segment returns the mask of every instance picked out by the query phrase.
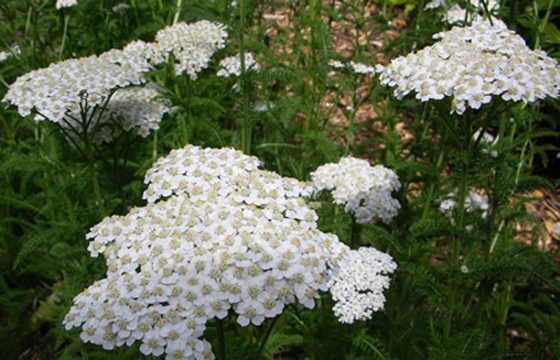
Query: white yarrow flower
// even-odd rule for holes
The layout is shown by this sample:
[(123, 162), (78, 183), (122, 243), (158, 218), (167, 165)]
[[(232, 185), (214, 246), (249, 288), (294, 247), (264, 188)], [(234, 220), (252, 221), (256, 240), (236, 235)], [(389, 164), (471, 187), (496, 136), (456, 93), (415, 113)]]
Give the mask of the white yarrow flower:
[(14, 55), (18, 55), (21, 54), (21, 51), (18, 45), (16, 44), (15, 44), (11, 46), (10, 50), (6, 51), (0, 51), (0, 63), (3, 62)]
[(495, 19), (493, 27), (488, 21), (478, 21), (473, 25), (465, 28), (455, 27), (449, 31), (433, 35), (437, 39), (441, 39), (438, 43), (406, 56), (393, 59), (380, 74), (380, 84), (393, 87), (395, 96), (400, 99), (412, 92), (416, 94), (416, 98), (422, 101), (439, 100), (451, 96), (451, 113), (463, 114), (467, 107), (477, 109), (491, 101), (494, 96), (499, 96), (506, 101), (522, 101), (527, 104), (549, 96), (556, 98), (560, 95), (560, 71), (556, 60), (551, 58), (543, 51), (532, 51), (527, 47), (523, 38), (508, 29), (502, 21)]
[[(227, 77), (234, 76), (241, 76), (241, 63), (240, 54), (233, 56), (227, 57), (220, 61), (219, 66), (222, 68), (217, 72), (217, 76)], [(256, 71), (260, 71), (260, 66), (255, 60), (252, 53), (246, 52), (244, 55), (244, 63), (246, 71), (251, 70)]]
[[(83, 131), (82, 126), (76, 126), (75, 119), (82, 119), (81, 112), (87, 109), (89, 115), (96, 109), (102, 108), (109, 98), (117, 89), (133, 85), (139, 85), (145, 82), (143, 74), (130, 65), (132, 60), (119, 50), (112, 50), (98, 56), (94, 55), (78, 59), (71, 59), (50, 65), (49, 67), (32, 71), (17, 78), (11, 86), (2, 101), (17, 106), (19, 114), (24, 117), (33, 113), (36, 121), (47, 119), (58, 124), (62, 127), (68, 129), (72, 127), (77, 131)], [(98, 125), (98, 121), (90, 121), (88, 126), (92, 129)]]
[(357, 74), (376, 74), (376, 68), (362, 63), (358, 63), (351, 60), (347, 65), (338, 60), (330, 60), (328, 64), (332, 67), (336, 69), (348, 69)]
[(176, 75), (180, 75), (186, 72), (192, 80), (196, 80), (199, 72), (208, 67), (211, 56), (217, 51), (225, 47), (225, 41), (228, 35), (225, 30), (225, 26), (219, 23), (213, 23), (207, 20), (203, 20), (192, 24), (178, 23), (167, 27), (157, 32), (155, 43), (151, 43), (147, 50), (145, 55), (153, 65), (163, 63), (168, 56), (173, 55), (175, 62), (174, 66)]
[(60, 9), (66, 7), (70, 7), (74, 6), (78, 4), (78, 1), (76, 0), (57, 0), (56, 4), (55, 5), (56, 9)]
[[(477, 211), (481, 212), (481, 217), (486, 218), (489, 208), (489, 200), (487, 196), (481, 195), (473, 191), (469, 191), (466, 198), (464, 207), (466, 212), (473, 212)], [(440, 204), (439, 209), (441, 213), (445, 215), (451, 220), (452, 224), (456, 224), (453, 215), (453, 210), (458, 207), (457, 198), (457, 191), (454, 191), (446, 196), (446, 197)]]
[(313, 184), (318, 191), (325, 190), (331, 191), (335, 204), (345, 205), (345, 211), (354, 214), (358, 223), (365, 224), (377, 217), (387, 223), (396, 216), (400, 206), (399, 202), (391, 196), (392, 192), (399, 189), (401, 185), (395, 172), (380, 165), (372, 167), (367, 161), (351, 157), (344, 157), (336, 164), (328, 164), (320, 166), (311, 176)]
[[(368, 318), (385, 304), (382, 292), (390, 284), (386, 275), (397, 268), (391, 257), (371, 248), (352, 251), (335, 236), (317, 230), (317, 216), (302, 197), (311, 194), (311, 187), (307, 184), (258, 169), (259, 160), (231, 149), (203, 149), (193, 146), (187, 146), (158, 161), (146, 176), (148, 205), (134, 208), (127, 215), (108, 217), (92, 228), (87, 237), (90, 241), (89, 250), (92, 256), (104, 255), (107, 265), (107, 278), (98, 281), (75, 297), (73, 306), (64, 319), (65, 328), (82, 327), (82, 341), (102, 345), (106, 350), (140, 341), (142, 354), (158, 356), (165, 353), (168, 358), (203, 359), (214, 358), (210, 346), (202, 337), (208, 321), (213, 318), (221, 319), (235, 312), (239, 326), (260, 325), (265, 319), (277, 316), (288, 305), (295, 302), (312, 309), (320, 291), (330, 290), (338, 304), (333, 311), (344, 323)], [(352, 288), (356, 296), (350, 296), (340, 291), (342, 287)], [(353, 313), (347, 314), (349, 306), (358, 309)]]

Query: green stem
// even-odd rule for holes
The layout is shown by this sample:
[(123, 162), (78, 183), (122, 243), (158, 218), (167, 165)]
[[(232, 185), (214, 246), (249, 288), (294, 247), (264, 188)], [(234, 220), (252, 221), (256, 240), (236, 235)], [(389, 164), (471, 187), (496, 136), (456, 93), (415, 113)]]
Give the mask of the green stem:
[(355, 249), (360, 246), (360, 242), (362, 227), (362, 225), (357, 223), (357, 222), (354, 216), (352, 216), (351, 231), (351, 240), (350, 247), (351, 249)]
[(240, 87), (242, 90), (243, 101), (242, 105), (243, 121), (241, 134), (242, 142), (242, 152), (249, 155), (251, 151), (251, 131), (249, 119), (249, 89), (246, 77), (245, 50), (244, 38), (245, 26), (245, 0), (240, 0), (240, 31), (239, 35), (240, 47), (240, 62), (241, 66)]
[(95, 168), (95, 163), (93, 155), (92, 146), (87, 133), (84, 137), (86, 148), (86, 153), (89, 169), (91, 175), (94, 192), (98, 208), (102, 217), (104, 217), (106, 213), (105, 211), (98, 181)]
[(173, 25), (177, 24), (179, 20), (180, 15), (182, 8), (182, 0), (177, 0), (176, 10), (173, 21)]
[(464, 222), (465, 206), (468, 189), (468, 169), (470, 161), (470, 157), (472, 134), (472, 130), (471, 113), (469, 112), (462, 120), (464, 125), (463, 142), (460, 151), (460, 160), (459, 198), (455, 231), (453, 242), (452, 255), (449, 272), (450, 280), (450, 289), (449, 300), (444, 329), (444, 340), (447, 341), (450, 337), (452, 319), (455, 305), (455, 301), (458, 284), (455, 276), (458, 268), (458, 261), (459, 257), (461, 240), (464, 233)]
[[(541, 34), (545, 32), (544, 31), (548, 22), (550, 16), (554, 1), (553, 0), (549, 0), (548, 2), (547, 11), (544, 18), (537, 28), (536, 40), (535, 41), (535, 49), (539, 49), (540, 47), (540, 40)], [(534, 1), (534, 5), (535, 17), (538, 18), (538, 5), (537, 1)]]
[(67, 35), (67, 30), (70, 16), (69, 15), (65, 16), (63, 11), (64, 26), (63, 35), (61, 44), (59, 52), (58, 60), (60, 61), (62, 58), (64, 48)]
[(258, 350), (254, 358), (254, 360), (260, 360), (260, 357), (263, 350), (277, 322), (281, 315), (281, 314), (276, 317), (272, 319), (272, 321), (267, 329), (267, 330), (262, 340)]
[(505, 220), (501, 220), (501, 221), (498, 227), (498, 230), (495, 235), (492, 241), (488, 251), (488, 258), (490, 255), (494, 250), (501, 233), (505, 225)]
[(500, 314), (499, 323), (502, 327), (502, 331), (500, 332), (499, 345), (498, 343), (499, 348), (506, 348), (506, 333), (505, 329), (506, 327), (506, 323), (509, 311), (509, 306), (511, 302), (512, 290), (513, 287), (510, 279), (506, 284), (503, 290), (502, 295), (500, 301)]
[(354, 146), (355, 121), (355, 117), (357, 109), (355, 102), (355, 95), (356, 95), (355, 91), (352, 91), (352, 101), (350, 106), (353, 107), (349, 111), (347, 116), (348, 120), (348, 125), (346, 137), (345, 156), (352, 155)]
[(102, 218), (106, 215), (101, 194), (98, 180), (95, 168), (95, 160), (93, 152), (93, 145), (91, 141), (89, 130), (89, 125), (93, 122), (95, 117), (101, 117), (111, 96), (108, 96), (103, 105), (99, 108), (95, 107), (92, 112), (88, 114), (90, 108), (86, 101), (81, 103), (81, 119), (82, 135), (85, 146), (85, 154), (91, 176), (94, 192), (94, 193), (98, 208)]
[(158, 137), (158, 132), (156, 131), (153, 132), (152, 151), (152, 158), (154, 162), (157, 160), (158, 153), (157, 149)]
[(491, 14), (488, 8), (487, 3), (487, 2), (483, 0), (479, 1), (482, 3), (484, 12), (487, 17), (487, 18), (489, 21), (491, 26), (494, 26)]
[(216, 323), (218, 335), (218, 359), (221, 360), (225, 360), (227, 359), (226, 352), (226, 345), (225, 336), (224, 323), (223, 319), (216, 319)]
[(134, 11), (135, 20), (138, 27), (140, 27), (141, 24), (136, 3), (136, 0), (131, 0), (131, 5)]
[[(425, 205), (423, 209), (421, 220), (425, 220), (427, 218), (430, 206), (435, 189), (436, 181), (431, 181)], [(441, 171), (441, 167), (443, 163), (445, 146), (444, 145), (444, 139), (442, 139), (440, 145), (440, 149), (438, 157), (436, 164), (435, 172), (439, 175)]]

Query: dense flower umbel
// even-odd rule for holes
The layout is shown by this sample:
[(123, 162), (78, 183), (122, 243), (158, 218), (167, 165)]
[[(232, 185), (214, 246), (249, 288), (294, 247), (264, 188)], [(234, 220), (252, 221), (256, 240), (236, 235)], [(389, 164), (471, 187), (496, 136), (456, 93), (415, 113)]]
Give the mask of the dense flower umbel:
[(346, 212), (353, 213), (358, 223), (365, 224), (375, 218), (379, 218), (388, 223), (396, 214), (400, 206), (399, 201), (391, 197), (391, 192), (399, 189), (401, 185), (395, 172), (380, 165), (372, 166), (365, 160), (349, 157), (344, 157), (336, 164), (332, 163), (320, 166), (311, 176), (314, 186), (319, 190), (331, 190), (335, 204), (344, 204)]
[(338, 265), (338, 271), (332, 274), (331, 278), (327, 284), (334, 299), (337, 303), (332, 310), (342, 323), (352, 323), (356, 320), (363, 320), (370, 319), (373, 311), (377, 311), (384, 307), (385, 299), (382, 291), (388, 288), (391, 280), (385, 276), (379, 276), (379, 274), (388, 272), (392, 273), (397, 267), (390, 256), (375, 249), (362, 247), (356, 251), (352, 251), (346, 254)]
[[(2, 101), (17, 106), (21, 116), (26, 116), (35, 111), (35, 120), (48, 119), (68, 129), (72, 129), (70, 136), (78, 137), (84, 129), (77, 122), (83, 122), (82, 115), (87, 106), (88, 115), (95, 111), (97, 118), (88, 119), (88, 130), (96, 143), (111, 141), (109, 128), (102, 125), (108, 123), (109, 115), (119, 115), (125, 119), (124, 130), (138, 125), (140, 135), (145, 136), (153, 129), (157, 129), (157, 123), (168, 109), (167, 102), (155, 101), (148, 96), (160, 94), (153, 88), (120, 90), (115, 94), (115, 90), (145, 83), (144, 74), (172, 54), (177, 62), (175, 66), (176, 74), (186, 72), (195, 80), (198, 72), (207, 67), (211, 54), (225, 46), (224, 42), (227, 35), (222, 25), (201, 21), (190, 25), (180, 23), (159, 31), (156, 36), (156, 42), (150, 43), (135, 41), (127, 45), (123, 50), (113, 49), (98, 56), (66, 60), (21, 76), (13, 83)], [(125, 103), (139, 107), (135, 109), (123, 109)], [(106, 104), (112, 110), (99, 115)], [(110, 103), (106, 102), (112, 96), (117, 97)], [(133, 120), (126, 117), (141, 115)]]
[[(174, 195), (187, 194), (192, 198), (205, 200), (210, 191), (218, 192), (217, 195), (230, 195), (234, 189), (238, 191), (241, 184), (248, 181), (251, 173), (257, 170), (261, 163), (256, 157), (245, 155), (241, 152), (230, 148), (219, 149), (203, 148), (189, 145), (181, 149), (172, 150), (168, 156), (160, 159), (147, 171), (144, 182), (149, 185), (147, 190), (143, 193), (143, 198), (151, 202)], [(311, 191), (306, 189), (305, 185), (291, 179), (293, 185), (297, 185), (290, 197), (297, 197), (301, 195), (306, 195)], [(277, 190), (273, 184), (266, 186), (262, 199), (268, 199), (268, 191)], [(254, 199), (250, 199), (248, 203), (260, 205)]]
[[(229, 77), (232, 76), (241, 76), (241, 67), (240, 54), (233, 56), (227, 57), (220, 61), (219, 66), (222, 68), (217, 72), (217, 76)], [(247, 70), (260, 71), (260, 66), (255, 60), (252, 53), (244, 53), (244, 61), (245, 69)]]
[(216, 51), (225, 47), (225, 41), (228, 35), (223, 24), (213, 23), (207, 20), (203, 20), (192, 24), (180, 23), (167, 27), (157, 32), (155, 42), (151, 43), (146, 43), (139, 41), (130, 44), (124, 49), (134, 48), (139, 50), (145, 58), (147, 58), (151, 64), (156, 65), (164, 62), (169, 55), (173, 55), (175, 62), (174, 66), (176, 75), (180, 75), (185, 72), (194, 80), (198, 78), (198, 73), (207, 67), (211, 57)]
[(452, 97), (451, 113), (463, 114), (467, 106), (478, 110), (482, 105), (491, 101), (493, 96), (501, 96), (503, 100), (533, 102), (548, 96), (558, 97), (560, 89), (560, 73), (556, 60), (548, 57), (544, 51), (531, 51), (521, 37), (508, 29), (504, 23), (494, 19), (494, 27), (484, 21), (477, 22), (472, 26), (463, 28), (455, 27), (449, 31), (433, 35), (442, 41), (407, 56), (394, 59), (380, 74), (380, 84), (395, 87), (395, 96), (400, 99), (412, 92), (416, 92), (416, 98), (422, 101), (440, 100), (447, 96)]
[[(452, 24), (463, 24), (466, 20), (468, 25), (475, 21), (481, 21), (486, 15), (482, 1), (478, 0), (470, 0), (465, 3), (469, 3), (469, 12), (468, 12), (456, 3), (451, 6), (446, 6), (447, 10), (443, 17), (443, 21)], [(501, 4), (495, 0), (484, 0), (489, 11), (493, 19), (497, 14)], [(424, 9), (433, 9), (447, 5), (445, 0), (433, 0), (426, 5)]]
[[(161, 93), (154, 85), (148, 85), (144, 87), (125, 88), (145, 83), (143, 72), (149, 70), (149, 63), (132, 53), (114, 49), (100, 55), (62, 61), (45, 68), (33, 71), (21, 76), (13, 83), (2, 101), (17, 106), (20, 115), (25, 116), (35, 113), (34, 119), (38, 121), (46, 119), (59, 124), (65, 131), (71, 140), (77, 141), (85, 129), (94, 143), (108, 142), (112, 140), (113, 125), (123, 119), (122, 127), (127, 131), (134, 127), (139, 127), (138, 133), (145, 137), (151, 129), (155, 129), (163, 114), (169, 110), (168, 103), (162, 100), (154, 100)], [(87, 117), (87, 125), (82, 115)], [(127, 108), (123, 106), (135, 106)]]
[(80, 118), (80, 106), (83, 100), (83, 94), (87, 94), (87, 102), (90, 107), (101, 105), (116, 88), (139, 84), (144, 82), (143, 76), (133, 67), (126, 63), (122, 64), (115, 62), (123, 56), (113, 57), (106, 53), (100, 56), (93, 56), (77, 59), (71, 59), (52, 64), (48, 67), (32, 71), (19, 77), (10, 87), (3, 100), (17, 106), (21, 116), (28, 116), (34, 108), (36, 111), (35, 120), (42, 120), (46, 118), (59, 124), (66, 117)]
[[(88, 249), (93, 256), (104, 255), (107, 263), (107, 278), (95, 283), (74, 299), (74, 304), (64, 321), (66, 328), (82, 327), (81, 339), (101, 345), (106, 349), (141, 341), (141, 353), (158, 356), (165, 352), (168, 359), (214, 359), (209, 343), (201, 339), (208, 320), (215, 318), (221, 319), (234, 312), (240, 326), (259, 325), (266, 319), (279, 315), (286, 305), (297, 302), (308, 308), (313, 308), (319, 292), (334, 288), (333, 297), (341, 303), (335, 310), (341, 321), (348, 322), (366, 318), (383, 306), (382, 290), (390, 284), (386, 274), (394, 271), (396, 266), (388, 255), (368, 250), (352, 251), (334, 236), (317, 230), (317, 214), (306, 205), (302, 196), (311, 190), (307, 184), (256, 169), (258, 160), (231, 149), (214, 150), (188, 146), (159, 161), (145, 178), (153, 191), (146, 197), (157, 201), (140, 208), (134, 208), (125, 216), (112, 216), (93, 227), (87, 237), (91, 241)], [(184, 183), (170, 190), (162, 184)], [(345, 269), (357, 263), (353, 270)]]
[(56, 9), (60, 9), (64, 7), (70, 7), (74, 6), (78, 4), (77, 0), (57, 0), (56, 4), (55, 5)]

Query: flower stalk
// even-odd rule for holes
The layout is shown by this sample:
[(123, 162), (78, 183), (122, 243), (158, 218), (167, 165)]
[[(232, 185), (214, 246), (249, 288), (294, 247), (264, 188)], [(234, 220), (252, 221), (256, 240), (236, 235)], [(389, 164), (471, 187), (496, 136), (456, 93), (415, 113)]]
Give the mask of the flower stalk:
[(226, 344), (225, 333), (224, 324), (224, 320), (220, 318), (216, 319), (216, 324), (218, 336), (218, 359), (221, 360), (227, 360)]

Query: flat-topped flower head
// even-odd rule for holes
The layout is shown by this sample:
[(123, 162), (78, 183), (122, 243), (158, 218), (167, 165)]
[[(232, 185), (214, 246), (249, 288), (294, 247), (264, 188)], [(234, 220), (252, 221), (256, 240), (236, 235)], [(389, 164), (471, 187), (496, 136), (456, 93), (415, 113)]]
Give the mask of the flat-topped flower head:
[[(387, 273), (393, 272), (396, 266), (389, 256), (367, 250), (359, 252), (352, 251), (334, 235), (317, 230), (317, 216), (301, 196), (308, 191), (298, 181), (257, 169), (258, 160), (230, 149), (204, 149), (188, 146), (161, 160), (148, 177), (150, 185), (171, 173), (183, 178), (187, 184), (196, 183), (201, 189), (194, 191), (194, 185), (175, 189), (168, 195), (162, 194), (158, 201), (131, 210), (127, 215), (108, 217), (92, 228), (87, 237), (90, 241), (89, 250), (92, 256), (104, 255), (107, 266), (107, 278), (97, 281), (74, 299), (74, 305), (64, 319), (65, 328), (82, 327), (82, 341), (101, 345), (106, 349), (141, 342), (140, 351), (144, 354), (188, 359), (213, 358), (210, 345), (202, 338), (208, 319), (221, 319), (235, 312), (239, 326), (260, 325), (265, 319), (278, 316), (287, 305), (297, 302), (307, 308), (313, 308), (320, 292), (333, 287), (335, 300), (345, 303), (335, 313), (345, 322), (368, 318), (372, 312), (383, 307), (382, 291), (388, 286)], [(348, 286), (354, 290), (358, 299), (340, 291)], [(347, 314), (350, 306), (360, 310), (353, 315)], [(267, 200), (252, 197), (263, 191)], [(361, 268), (351, 270), (358, 260)]]
[[(88, 131), (91, 141), (97, 144), (111, 141), (116, 124), (126, 131), (136, 128), (141, 136), (147, 136), (151, 130), (156, 130), (163, 114), (169, 111), (170, 103), (162, 99), (162, 90), (152, 84), (141, 86), (145, 81), (143, 73), (151, 69), (150, 65), (137, 49), (132, 46), (124, 50), (113, 49), (97, 56), (66, 60), (21, 76), (13, 83), (2, 101), (17, 106), (20, 116), (35, 114), (34, 119), (38, 121), (46, 119), (59, 124), (73, 142), (77, 142), (84, 130)], [(84, 128), (84, 116), (87, 117), (87, 129)]]
[(342, 323), (352, 323), (357, 320), (366, 320), (371, 318), (373, 312), (383, 309), (385, 301), (383, 291), (389, 287), (390, 279), (386, 274), (393, 273), (397, 267), (390, 256), (373, 248), (363, 247), (355, 251), (347, 252), (340, 261), (337, 268), (332, 271), (328, 285), (333, 298), (337, 303), (332, 310)]
[(66, 7), (70, 7), (74, 6), (78, 4), (78, 1), (76, 0), (57, 0), (56, 4), (55, 5), (56, 9), (60, 9)]
[(478, 21), (473, 25), (465, 28), (455, 27), (449, 31), (433, 35), (440, 41), (417, 52), (393, 60), (380, 74), (381, 85), (395, 87), (394, 95), (400, 99), (412, 92), (416, 94), (416, 98), (422, 101), (440, 100), (447, 96), (451, 98), (451, 113), (463, 114), (467, 108), (478, 109), (483, 105), (491, 101), (495, 95), (506, 101), (521, 101), (528, 103), (549, 97), (557, 98), (560, 92), (560, 72), (557, 61), (551, 58), (543, 51), (533, 51), (527, 47), (523, 38), (508, 29), (502, 21), (495, 19), (493, 27), (488, 21)]
[(229, 148), (218, 149), (204, 148), (189, 145), (181, 149), (174, 150), (166, 157), (160, 159), (147, 171), (144, 182), (149, 185), (143, 196), (148, 201), (153, 201), (173, 195), (186, 195), (192, 199), (200, 199), (205, 201), (209, 192), (213, 195), (230, 197), (235, 202), (261, 206), (274, 203), (278, 206), (284, 206), (295, 199), (310, 195), (312, 191), (312, 185), (291, 178), (287, 178), (271, 172), (258, 170), (261, 163), (256, 157), (246, 155), (239, 151)]
[[(227, 57), (220, 61), (219, 65), (221, 69), (217, 72), (217, 76), (229, 77), (232, 76), (241, 76), (241, 65), (240, 54), (238, 54), (233, 56)], [(260, 71), (260, 65), (256, 62), (252, 53), (246, 52), (244, 55), (244, 64), (246, 70)]]
[[(453, 2), (447, 2), (444, 0), (433, 0), (426, 5), (424, 9), (433, 9), (443, 7), (446, 11), (443, 15), (443, 21), (444, 21), (450, 24), (464, 24), (466, 19), (466, 24), (470, 24), (476, 21), (482, 21), (487, 14), (484, 8), (484, 6), (481, 0), (470, 0), (466, 2), (469, 6), (469, 13), (458, 4)], [(484, 1), (489, 12), (493, 20), (497, 15), (498, 11), (500, 8), (500, 3), (495, 0)]]
[(376, 218), (388, 222), (396, 215), (400, 205), (398, 201), (391, 196), (391, 192), (399, 189), (401, 185), (395, 172), (380, 165), (372, 166), (365, 160), (349, 157), (344, 157), (337, 163), (326, 164), (319, 167), (311, 176), (313, 184), (318, 191), (327, 190), (331, 191), (335, 204), (345, 205), (345, 211), (354, 214), (358, 223), (365, 224)]
[(71, 59), (52, 64), (48, 67), (32, 71), (17, 78), (15, 82), (11, 85), (3, 100), (16, 106), (21, 116), (27, 116), (35, 110), (35, 120), (47, 119), (56, 123), (60, 123), (64, 117), (71, 117), (80, 118), (80, 107), (86, 95), (89, 107), (100, 106), (116, 88), (140, 84), (144, 82), (143, 76), (131, 67), (112, 62), (104, 56), (93, 56), (76, 59)]
[(176, 75), (180, 75), (185, 72), (194, 80), (198, 78), (198, 73), (207, 67), (211, 57), (216, 51), (225, 47), (225, 41), (228, 35), (223, 24), (213, 23), (207, 20), (203, 20), (192, 24), (180, 23), (167, 27), (157, 32), (155, 42), (150, 44), (146, 49), (145, 56), (149, 58), (151, 63), (155, 65), (163, 62), (169, 55), (173, 55), (175, 62), (174, 66)]

